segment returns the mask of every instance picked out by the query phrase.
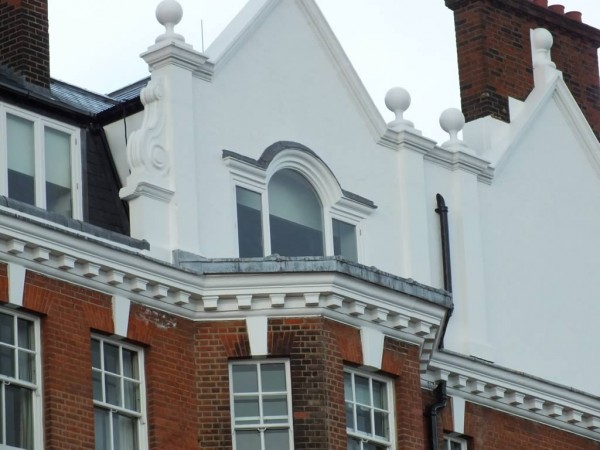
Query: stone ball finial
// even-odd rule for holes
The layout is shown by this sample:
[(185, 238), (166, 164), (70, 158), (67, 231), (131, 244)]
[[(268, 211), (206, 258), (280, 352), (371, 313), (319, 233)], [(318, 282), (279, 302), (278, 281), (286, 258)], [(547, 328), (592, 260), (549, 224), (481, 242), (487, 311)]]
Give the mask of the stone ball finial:
[(449, 140), (442, 144), (442, 147), (454, 150), (463, 149), (465, 145), (458, 137), (458, 132), (462, 131), (465, 124), (465, 118), (463, 114), (459, 109), (453, 108), (445, 109), (440, 116), (439, 122), (442, 129), (449, 134), (450, 138)]
[(175, 33), (174, 28), (181, 20), (183, 16), (183, 10), (180, 4), (175, 0), (162, 0), (158, 5), (156, 9), (156, 17), (159, 23), (165, 27), (165, 33), (156, 38), (156, 42), (158, 42), (169, 39), (170, 40), (175, 40), (184, 41), (183, 36)]
[(543, 28), (538, 28), (533, 30), (533, 37), (532, 35), (533, 43), (535, 48), (548, 51), (552, 48), (553, 42), (553, 38), (551, 33), (547, 30)]
[(449, 108), (442, 112), (439, 121), (441, 128), (452, 136), (454, 133), (455, 137), (457, 133), (463, 129), (465, 122), (465, 118), (463, 114), (459, 109), (455, 108)]
[(395, 131), (399, 131), (404, 128), (408, 127), (413, 128), (413, 123), (403, 118), (403, 114), (409, 107), (411, 103), (411, 97), (409, 93), (406, 89), (399, 87), (392, 87), (387, 93), (384, 100), (387, 108), (395, 114), (395, 119), (387, 124), (389, 128)]
[(553, 38), (551, 33), (547, 30), (543, 28), (538, 28), (533, 30), (531, 35), (532, 43), (532, 56), (534, 68), (542, 68), (549, 67), (554, 68), (556, 67), (551, 58), (551, 50), (553, 43)]

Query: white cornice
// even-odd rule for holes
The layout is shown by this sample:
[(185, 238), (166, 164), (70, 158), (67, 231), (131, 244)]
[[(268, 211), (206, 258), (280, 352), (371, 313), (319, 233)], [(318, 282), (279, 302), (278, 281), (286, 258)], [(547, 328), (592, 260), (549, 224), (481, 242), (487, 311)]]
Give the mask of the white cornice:
[(494, 172), (491, 167), (490, 162), (476, 155), (462, 151), (452, 151), (436, 145), (430, 152), (425, 155), (425, 159), (440, 165), (451, 170), (462, 170), (477, 176), (478, 180), (490, 185), (493, 178)]
[[(16, 263), (30, 270), (114, 296), (125, 298), (138, 303), (196, 321), (239, 319), (258, 314), (269, 317), (292, 316), (323, 316), (358, 327), (366, 325), (376, 328), (386, 335), (420, 346), (421, 364), (423, 369), (427, 366), (431, 352), (439, 340), (439, 331), (448, 307), (342, 273), (328, 271), (251, 273), (240, 272), (205, 274), (178, 268), (144, 256), (142, 251), (119, 248), (85, 233), (66, 233), (58, 227), (50, 228), (16, 216), (0, 215), (0, 259), (9, 263)], [(415, 286), (415, 295), (426, 288)]]
[(510, 370), (484, 361), (445, 351), (435, 351), (423, 380), (432, 382), (444, 380), (447, 384), (449, 394), (462, 397), (471, 402), (480, 404), (504, 411), (511, 414), (533, 420), (600, 441), (600, 398), (521, 373)]
[(213, 75), (214, 69), (213, 63), (208, 61), (207, 56), (193, 49), (191, 45), (178, 41), (163, 41), (148, 48), (148, 50), (140, 55), (146, 62), (149, 66), (151, 71), (170, 65), (182, 68), (193, 72), (196, 77), (210, 81)]

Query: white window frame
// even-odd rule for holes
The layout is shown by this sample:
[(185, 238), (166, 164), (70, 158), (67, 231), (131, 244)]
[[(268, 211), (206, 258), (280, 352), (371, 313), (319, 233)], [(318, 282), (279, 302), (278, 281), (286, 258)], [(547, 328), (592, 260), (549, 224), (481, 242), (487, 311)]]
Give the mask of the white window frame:
[[(92, 340), (96, 340), (100, 342), (102, 364), (104, 365), (103, 357), (104, 353), (104, 342), (116, 346), (122, 349), (126, 349), (137, 353), (139, 379), (140, 401), (140, 411), (138, 412), (114, 405), (110, 403), (103, 402), (93, 399), (94, 408), (100, 408), (108, 410), (112, 413), (116, 412), (131, 417), (137, 418), (138, 443), (138, 450), (148, 450), (148, 437), (146, 409), (146, 395), (145, 372), (144, 352), (142, 348), (118, 340), (105, 337), (105, 336), (93, 334), (90, 340), (90, 346)], [(122, 354), (120, 349), (119, 363), (122, 367)], [(108, 438), (112, 449), (112, 432)], [(93, 366), (93, 362), (89, 361), (92, 371), (97, 371)], [(106, 372), (103, 367), (100, 373), (104, 374)], [(128, 378), (121, 375), (118, 376), (122, 379)], [(102, 377), (102, 384), (104, 387), (104, 377)], [(110, 426), (112, 430), (112, 420)], [(121, 392), (122, 397), (124, 392)]]
[(445, 435), (444, 438), (444, 450), (451, 450), (451, 445), (452, 443), (456, 443), (460, 445), (460, 450), (468, 450), (468, 443), (465, 439), (454, 436), (449, 435)]
[[(344, 372), (353, 375), (352, 381), (356, 375), (370, 380), (374, 380), (385, 384), (387, 388), (388, 415), (389, 441), (383, 440), (375, 436), (359, 432), (351, 428), (346, 427), (348, 437), (352, 437), (360, 440), (364, 443), (372, 443), (378, 445), (383, 446), (388, 450), (396, 450), (396, 431), (395, 412), (394, 389), (394, 384), (392, 379), (368, 372), (348, 367), (344, 367)], [(354, 424), (357, 424), (356, 413), (356, 408), (353, 408), (354, 416)], [(355, 406), (357, 403), (354, 397), (352, 402)], [(372, 412), (377, 408), (370, 406)], [(353, 396), (356, 394), (353, 386)], [(346, 406), (346, 401), (344, 401), (344, 409)]]
[(357, 262), (363, 261), (362, 226), (363, 221), (373, 212), (374, 208), (345, 197), (337, 181), (325, 164), (310, 154), (296, 149), (291, 148), (282, 151), (274, 158), (266, 169), (259, 168), (244, 161), (229, 157), (224, 160), (230, 171), (233, 180), (232, 191), (233, 195), (232, 210), (235, 221), (235, 236), (238, 252), (239, 244), (237, 237), (237, 214), (236, 187), (243, 188), (261, 195), (263, 246), (264, 257), (272, 254), (269, 214), (268, 188), (271, 177), (280, 170), (291, 169), (301, 174), (312, 186), (323, 208), (324, 256), (334, 256), (334, 249), (332, 220), (336, 219), (354, 226), (356, 231)]
[[(33, 449), (38, 450), (43, 449), (43, 420), (42, 397), (41, 353), (41, 336), (40, 331), (39, 318), (4, 308), (0, 308), (0, 312), (7, 315), (13, 316), (15, 322), (19, 319), (23, 319), (32, 322), (34, 327), (35, 377), (35, 383), (32, 383), (5, 376), (0, 373), (0, 383), (5, 384), (10, 384), (31, 389), (32, 393), (33, 446)], [(0, 442), (0, 450), (21, 450), (21, 448), (7, 445)], [(1, 422), (0, 425), (3, 429), (2, 436), (6, 436), (5, 422)], [(18, 342), (15, 340), (15, 348), (18, 348)], [(4, 403), (0, 407), (4, 409)]]
[[(289, 430), (289, 449), (294, 450), (293, 414), (291, 392), (291, 382), (290, 365), (288, 359), (261, 359), (257, 360), (238, 360), (230, 361), (229, 366), (229, 379), (230, 401), (232, 446), (233, 450), (237, 450), (236, 441), (236, 430), (257, 430), (261, 432), (261, 446), (264, 446), (264, 431), (269, 428), (276, 429), (281, 429), (285, 428)], [(278, 423), (270, 425), (266, 424), (258, 425), (237, 426), (235, 422), (234, 399), (238, 396), (242, 396), (245, 394), (234, 394), (233, 389), (233, 365), (249, 365), (256, 366), (258, 375), (260, 378), (260, 365), (280, 364), (284, 363), (285, 370), (288, 417), (288, 423)], [(259, 382), (259, 392), (245, 395), (252, 395), (259, 394), (260, 421), (263, 421), (262, 408), (262, 399), (263, 393)], [(263, 450), (271, 450), (269, 449), (263, 448)]]
[(81, 130), (77, 128), (44, 116), (10, 105), (0, 103), (0, 194), (8, 197), (8, 166), (7, 131), (7, 113), (32, 122), (34, 126), (34, 139), (35, 185), (34, 189), (35, 201), (35, 206), (46, 209), (45, 157), (44, 128), (47, 127), (70, 135), (71, 159), (71, 183), (72, 205), (72, 218), (82, 220), (83, 216), (82, 194), (81, 190), (82, 182), (81, 144)]

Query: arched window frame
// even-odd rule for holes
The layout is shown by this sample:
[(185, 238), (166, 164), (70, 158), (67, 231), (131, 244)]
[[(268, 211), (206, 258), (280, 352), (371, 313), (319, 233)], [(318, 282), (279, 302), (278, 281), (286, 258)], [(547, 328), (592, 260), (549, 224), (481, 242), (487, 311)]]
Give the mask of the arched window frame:
[[(272, 254), (269, 218), (268, 185), (273, 175), (284, 169), (294, 170), (304, 177), (314, 189), (322, 205), (323, 215), (324, 252), (326, 257), (334, 255), (334, 248), (332, 220), (335, 219), (354, 226), (356, 230), (357, 259), (360, 263), (363, 259), (363, 251), (361, 239), (363, 221), (377, 208), (372, 202), (343, 190), (335, 176), (326, 164), (309, 149), (300, 144), (281, 142), (269, 147), (258, 161), (227, 151), (223, 155), (225, 163), (228, 167), (232, 176), (233, 182), (232, 190), (234, 200), (238, 187), (260, 194), (262, 223), (263, 257)], [(270, 151), (272, 155), (268, 160), (264, 156)], [(237, 230), (237, 214), (233, 213), (235, 218)], [(236, 204), (235, 199), (232, 203), (234, 208)], [(277, 146), (276, 152), (271, 150)]]

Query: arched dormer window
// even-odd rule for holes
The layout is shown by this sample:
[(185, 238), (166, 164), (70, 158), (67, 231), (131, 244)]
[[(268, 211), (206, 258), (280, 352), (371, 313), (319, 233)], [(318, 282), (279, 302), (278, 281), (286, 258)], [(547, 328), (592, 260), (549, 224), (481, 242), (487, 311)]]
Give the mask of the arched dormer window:
[(266, 149), (258, 161), (230, 151), (223, 151), (224, 162), (229, 167), (235, 187), (238, 250), (240, 258), (259, 257), (276, 254), (283, 256), (341, 256), (350, 260), (361, 261), (359, 240), (361, 222), (377, 208), (372, 201), (343, 190), (329, 167), (311, 150), (301, 144), (290, 142), (278, 142)]
[(323, 207), (312, 185), (297, 171), (290, 169), (283, 169), (274, 174), (269, 182), (268, 189), (269, 217), (271, 252), (286, 256), (324, 256), (323, 225)]

